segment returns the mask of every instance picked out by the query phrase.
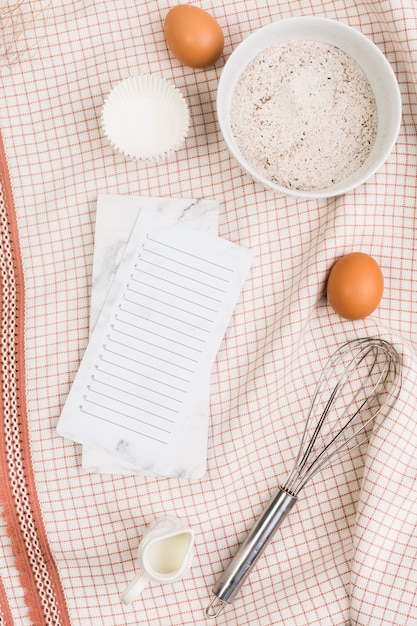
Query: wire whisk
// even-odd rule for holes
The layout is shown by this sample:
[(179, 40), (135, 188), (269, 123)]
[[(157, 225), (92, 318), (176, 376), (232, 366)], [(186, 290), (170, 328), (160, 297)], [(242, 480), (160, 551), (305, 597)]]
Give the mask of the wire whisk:
[(294, 505), (301, 490), (317, 473), (334, 461), (351, 454), (354, 450), (368, 442), (370, 438), (381, 426), (395, 404), (401, 389), (401, 359), (396, 349), (388, 342), (379, 338), (359, 338), (343, 344), (333, 353), (323, 368), (312, 397), (298, 453), (294, 465), (283, 486), (279, 487), (253, 528), (213, 588), (213, 596), (205, 611), (208, 617), (217, 617), (226, 604), (231, 603), (286, 516)]

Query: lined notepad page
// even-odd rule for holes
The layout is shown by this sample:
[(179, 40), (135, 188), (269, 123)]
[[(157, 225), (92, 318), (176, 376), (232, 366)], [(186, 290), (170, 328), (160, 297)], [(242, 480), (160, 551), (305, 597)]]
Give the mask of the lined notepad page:
[(214, 235), (202, 232), (143, 208), (139, 215), (118, 270), (64, 407), (57, 427), (58, 433), (80, 443), (103, 449), (116, 455), (122, 454), (132, 462), (167, 476), (178, 462), (178, 455), (200, 393), (205, 388), (212, 365), (252, 261), (251, 251)]

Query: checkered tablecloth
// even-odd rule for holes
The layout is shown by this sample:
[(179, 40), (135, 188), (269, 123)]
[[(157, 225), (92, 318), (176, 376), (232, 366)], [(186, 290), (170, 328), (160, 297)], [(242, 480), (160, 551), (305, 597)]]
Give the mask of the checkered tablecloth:
[[(311, 371), (319, 371), (325, 355), (339, 343), (358, 335), (373, 334), (391, 341), (403, 355), (404, 386), (396, 407), (368, 450), (326, 470), (307, 485), (298, 502), (234, 602), (217, 619), (218, 626), (348, 626), (417, 625), (417, 416), (417, 282), (416, 163), (417, 5), (414, 0), (296, 0), (287, 1), (205, 0), (197, 4), (213, 14), (225, 32), (224, 54), (213, 68), (195, 70), (180, 64), (167, 50), (161, 24), (173, 2), (166, 0), (77, 0), (52, 2), (48, 25), (31, 54), (0, 74), (1, 169), (2, 419), (1, 462), (0, 625), (49, 626), (199, 625), (208, 623), (205, 612), (213, 584), (292, 465), (313, 386)], [(220, 203), (219, 235), (253, 249), (256, 257), (212, 371), (207, 475), (199, 481), (92, 474), (81, 471), (81, 447), (57, 436), (55, 426), (88, 341), (96, 198), (99, 192), (147, 196), (217, 199)], [(359, 29), (385, 53), (396, 74), (403, 98), (403, 121), (396, 147), (380, 171), (356, 191), (331, 200), (299, 200), (274, 194), (255, 183), (235, 164), (220, 134), (215, 111), (216, 88), (223, 65), (237, 44), (248, 34), (271, 21), (301, 15), (326, 16)], [(156, 73), (174, 82), (185, 96), (191, 112), (191, 130), (184, 146), (170, 161), (148, 165), (122, 157), (107, 144), (99, 124), (105, 94), (121, 79), (140, 73)], [(138, 541), (153, 519), (163, 514), (184, 518), (197, 534), (193, 566), (185, 578), (168, 586), (149, 585), (138, 601), (124, 607), (119, 596), (133, 575)], [(325, 287), (328, 271), (338, 256), (356, 249), (373, 254), (384, 272), (385, 292), (379, 308), (365, 321), (347, 322), (338, 317), (326, 304)]]

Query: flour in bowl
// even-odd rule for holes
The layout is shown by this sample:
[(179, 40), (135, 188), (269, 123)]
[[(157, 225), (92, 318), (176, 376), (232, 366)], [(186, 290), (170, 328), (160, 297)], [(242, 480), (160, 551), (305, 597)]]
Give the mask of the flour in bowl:
[(377, 128), (377, 107), (372, 89), (362, 69), (350, 56), (337, 47), (314, 41), (289, 41), (267, 48), (256, 56), (244, 71), (237, 83), (233, 94), (230, 115), (231, 128), (241, 154), (252, 167), (269, 180), (284, 187), (308, 191), (330, 187), (356, 171), (366, 160), (374, 144)]

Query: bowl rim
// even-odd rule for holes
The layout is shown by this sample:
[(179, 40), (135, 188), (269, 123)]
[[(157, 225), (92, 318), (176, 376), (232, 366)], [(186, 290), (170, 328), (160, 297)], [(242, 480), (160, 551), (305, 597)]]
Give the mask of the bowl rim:
[[(376, 44), (359, 30), (341, 21), (319, 16), (300, 16), (276, 20), (250, 33), (234, 49), (224, 65), (218, 84), (216, 99), (217, 118), (222, 135), (232, 155), (244, 171), (263, 186), (285, 195), (300, 198), (315, 199), (335, 197), (353, 190), (371, 178), (387, 160), (397, 140), (402, 120), (402, 107), (401, 94), (395, 73), (387, 58)], [(375, 145), (364, 163), (358, 171), (331, 187), (317, 190), (300, 190), (288, 188), (270, 181), (259, 173), (243, 156), (237, 147), (229, 125), (230, 103), (235, 85), (246, 67), (260, 51), (274, 44), (265, 42), (279, 34), (276, 44), (294, 39), (326, 42), (328, 33), (334, 33), (330, 45), (336, 45), (335, 38), (339, 43), (339, 47), (356, 60), (365, 73), (372, 87), (374, 77), (364, 68), (371, 60), (379, 66), (378, 80), (384, 81), (389, 87), (388, 92), (390, 100), (391, 114), (390, 133), (383, 132), (385, 146), (379, 157), (374, 159), (373, 166), (368, 165), (374, 153)], [(369, 59), (359, 60), (355, 55), (357, 50), (358, 55), (363, 48), (370, 53)], [(301, 34), (292, 37), (291, 33), (298, 30)]]

